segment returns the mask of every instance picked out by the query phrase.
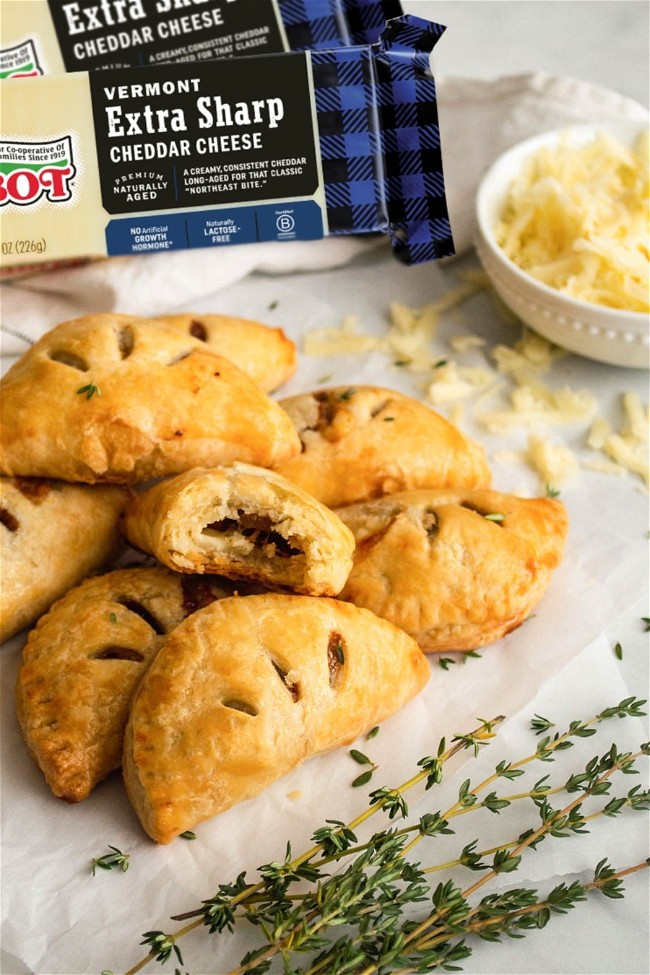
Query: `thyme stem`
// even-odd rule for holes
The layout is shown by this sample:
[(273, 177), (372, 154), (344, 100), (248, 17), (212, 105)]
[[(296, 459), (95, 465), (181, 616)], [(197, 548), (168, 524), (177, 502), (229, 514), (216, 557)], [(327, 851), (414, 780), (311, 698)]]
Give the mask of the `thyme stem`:
[[(543, 823), (521, 842), (517, 841), (511, 856), (516, 857), (537, 840), (549, 832), (554, 823), (566, 816), (583, 802), (592, 792), (595, 786), (599, 785), (621, 768), (622, 763), (617, 761), (599, 777), (591, 787), (585, 790), (574, 800)], [(431, 926), (444, 917), (448, 911), (435, 911), (408, 934), (404, 940), (410, 944), (427, 931)], [(498, 875), (499, 870), (491, 869), (469, 887), (462, 891), (462, 896), (465, 901), (487, 883)], [(364, 970), (360, 975), (372, 975), (379, 970), (373, 965)], [(628, 755), (623, 757), (625, 761), (632, 760), (641, 756), (645, 752), (639, 751), (634, 756)]]
[[(482, 722), (471, 734), (455, 737), (448, 749), (443, 738), (436, 756), (420, 760), (421, 769), (397, 788), (382, 788), (370, 793), (370, 806), (347, 824), (333, 820), (313, 834), (314, 845), (294, 859), (288, 844), (285, 860), (260, 867), (261, 880), (250, 885), (242, 872), (234, 884), (220, 885), (217, 895), (198, 909), (174, 916), (173, 920), (188, 922), (173, 935), (148, 931), (143, 942), (152, 946), (150, 953), (125, 974), (136, 975), (150, 960), (165, 961), (173, 950), (181, 961), (177, 940), (203, 924), (213, 933), (228, 928), (240, 917), (246, 917), (263, 932), (266, 944), (248, 954), (228, 975), (262, 975), (269, 970), (274, 957), (281, 956), (284, 972), (314, 974), (334, 972), (347, 975), (407, 974), (444, 967), (454, 971), (454, 962), (472, 953), (462, 938), (476, 934), (498, 941), (493, 934), (513, 928), (543, 927), (553, 911), (563, 913), (592, 890), (601, 889), (609, 897), (620, 897), (620, 879), (649, 865), (650, 860), (616, 873), (602, 860), (590, 884), (561, 885), (541, 900), (535, 891), (517, 889), (503, 894), (487, 894), (473, 907), (467, 901), (500, 873), (517, 869), (523, 852), (548, 837), (584, 832), (584, 824), (603, 815), (616, 816), (624, 807), (647, 808), (650, 796), (636, 785), (626, 796), (610, 799), (602, 809), (585, 816), (580, 811), (585, 798), (609, 793), (609, 780), (616, 772), (633, 773), (635, 760), (650, 753), (650, 743), (635, 753), (619, 753), (615, 746), (554, 789), (545, 784), (546, 776), (530, 790), (499, 796), (493, 791), (478, 799), (499, 778), (513, 779), (524, 774), (524, 767), (536, 761), (553, 761), (555, 751), (572, 747), (571, 737), (588, 737), (596, 733), (590, 726), (612, 717), (639, 716), (644, 702), (629, 698), (583, 722), (574, 721), (564, 733), (543, 738), (533, 753), (514, 763), (501, 762), (493, 772), (472, 789), (468, 778), (446, 813), (424, 814), (418, 824), (386, 829), (359, 843), (353, 831), (381, 811), (389, 819), (408, 816), (408, 808), (401, 794), (424, 782), (426, 791), (443, 780), (442, 765), (464, 748), (478, 749), (495, 736), (494, 728), (503, 718)], [(477, 841), (467, 845), (459, 858), (425, 868), (411, 862), (408, 856), (424, 837), (453, 832), (447, 821), (484, 807), (495, 814), (517, 800), (532, 799), (543, 822), (500, 846), (476, 852)], [(426, 874), (460, 865), (487, 872), (463, 891), (448, 882), (437, 887), (427, 916), (418, 923), (401, 919), (405, 905), (428, 898)], [(292, 959), (296, 952), (323, 950), (306, 969), (295, 968)], [(577, 795), (559, 811), (548, 804), (550, 796), (568, 792)], [(344, 923), (358, 928), (358, 934), (333, 940), (331, 932)], [(540, 735), (554, 725), (537, 714), (531, 726)], [(341, 872), (322, 874), (325, 865), (347, 861)], [(291, 885), (305, 880), (310, 885), (306, 893), (290, 891)], [(486, 855), (495, 855), (491, 866), (480, 861)]]
[[(466, 748), (471, 743), (486, 743), (495, 737), (494, 728), (505, 720), (505, 715), (499, 715), (488, 721), (484, 721), (468, 735), (462, 736), (438, 758), (441, 765)], [(193, 921), (181, 928), (168, 938), (174, 943), (204, 923), (204, 907), (183, 914), (184, 918), (196, 917)], [(356, 829), (371, 817), (381, 811), (389, 800), (389, 793), (383, 798), (379, 799), (346, 826), (351, 830)], [(263, 890), (265, 882), (261, 881), (248, 887), (239, 894), (234, 895), (230, 903), (231, 908), (235, 908)], [(287, 865), (294, 870), (311, 860), (322, 851), (322, 844), (316, 844)], [(390, 790), (394, 793), (401, 793), (412, 788), (427, 778), (430, 773), (425, 769), (407, 780), (395, 790)], [(135, 975), (145, 967), (148, 962), (156, 958), (156, 952), (152, 950), (134, 966), (127, 971), (124, 975)]]
[[(553, 904), (550, 900), (542, 900), (533, 904), (510, 911), (491, 918), (486, 918), (476, 921), (472, 921), (464, 927), (464, 933), (477, 933), (491, 926), (504, 926), (510, 921), (539, 911), (544, 908), (552, 908)], [(650, 858), (632, 866), (613, 873), (605, 877), (598, 877), (591, 881), (581, 885), (585, 892), (600, 889), (609, 884), (614, 880), (618, 880), (650, 867)], [(430, 948), (449, 940), (449, 932), (437, 934), (426, 942), (419, 943), (418, 948)], [(408, 975), (413, 969), (393, 973), (395, 975)], [(366, 975), (365, 971), (359, 975)]]

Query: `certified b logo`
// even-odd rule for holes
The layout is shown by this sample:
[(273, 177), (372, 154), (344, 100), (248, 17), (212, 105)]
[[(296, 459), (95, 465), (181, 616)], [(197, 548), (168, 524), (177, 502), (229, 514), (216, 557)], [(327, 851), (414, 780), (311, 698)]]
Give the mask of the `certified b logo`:
[(49, 142), (0, 141), (0, 206), (12, 205), (26, 207), (43, 202), (56, 204), (65, 203), (72, 199), (74, 179), (77, 173), (73, 158), (72, 137), (66, 136)]
[(295, 227), (295, 221), (292, 214), (280, 214), (276, 220), (276, 226), (280, 234), (288, 234), (292, 233)]

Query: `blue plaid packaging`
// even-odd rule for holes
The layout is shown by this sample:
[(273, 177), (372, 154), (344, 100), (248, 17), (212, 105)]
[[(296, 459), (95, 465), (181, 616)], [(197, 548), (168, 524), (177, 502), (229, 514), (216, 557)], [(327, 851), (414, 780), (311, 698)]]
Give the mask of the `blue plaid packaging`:
[(389, 235), (395, 254), (407, 264), (415, 264), (454, 254), (445, 193), (435, 83), (428, 56), (446, 28), (440, 25), (407, 15), (391, 20), (375, 46), (311, 53), (330, 235), (378, 231)]
[(387, 20), (402, 15), (401, 3), (397, 0), (278, 0), (279, 9), (286, 33), (289, 50), (307, 50), (330, 49), (343, 46), (364, 45), (376, 42), (380, 36)]

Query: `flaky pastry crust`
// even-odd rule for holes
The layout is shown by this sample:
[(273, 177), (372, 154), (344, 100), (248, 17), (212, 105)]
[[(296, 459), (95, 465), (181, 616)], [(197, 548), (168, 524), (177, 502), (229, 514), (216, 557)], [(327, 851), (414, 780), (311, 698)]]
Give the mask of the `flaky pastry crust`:
[(36, 620), (57, 599), (87, 576), (102, 567), (118, 554), (123, 544), (119, 526), (120, 515), (128, 498), (128, 492), (123, 487), (74, 485), (48, 479), (0, 478), (0, 644)]
[(159, 321), (203, 342), (209, 350), (230, 360), (253, 379), (265, 392), (272, 392), (285, 383), (297, 369), (297, 356), (295, 344), (285, 334), (281, 328), (272, 327), (250, 320), (215, 314), (195, 314), (185, 313), (158, 317)]
[(0, 472), (11, 475), (58, 477), (67, 481), (129, 483), (172, 475), (195, 466), (215, 464), (236, 459), (269, 467), (300, 450), (297, 435), (285, 413), (250, 378), (228, 360), (207, 350), (204, 343), (156, 321), (115, 314), (100, 314), (62, 323), (45, 335), (13, 365), (0, 384)]
[(440, 415), (422, 403), (395, 391), (378, 387), (360, 386), (330, 388), (286, 398), (280, 402), (293, 422), (302, 444), (302, 452), (275, 465), (275, 469), (330, 507), (336, 507), (405, 490), (428, 487), (486, 488), (490, 485), (491, 477), (483, 448), (467, 437)]
[(568, 527), (567, 513), (562, 502), (548, 498), (525, 499), (493, 491), (422, 491), (401, 493), (337, 510), (341, 518), (351, 528), (357, 541), (353, 568), (340, 597), (365, 607), (410, 633), (425, 652), (475, 649), (495, 641), (521, 624), (539, 601), (550, 583), (552, 573), (561, 560)]
[(351, 741), (393, 713), (422, 688), (429, 677), (429, 668), (416, 643), (406, 634), (366, 611), (326, 597), (269, 594), (222, 600), (193, 615), (168, 638), (134, 696), (124, 744), (123, 773), (129, 797), (146, 832), (159, 843), (168, 843), (177, 835), (239, 802), (254, 796), (306, 758)]
[(86, 798), (95, 785), (120, 765), (123, 733), (134, 688), (167, 635), (191, 613), (220, 597), (232, 595), (233, 589), (226, 582), (208, 577), (183, 577), (162, 567), (138, 567), (117, 570), (86, 581), (57, 602), (29, 634), (16, 687), (17, 713), (25, 740), (54, 795), (74, 803)]
[(352, 533), (332, 511), (277, 473), (237, 462), (213, 469), (196, 469), (159, 483), (132, 499), (125, 514), (124, 529), (131, 543), (156, 557), (165, 565), (179, 572), (214, 573), (232, 578), (254, 579), (271, 587), (287, 587), (296, 592), (312, 595), (337, 595), (350, 572), (355, 541)]

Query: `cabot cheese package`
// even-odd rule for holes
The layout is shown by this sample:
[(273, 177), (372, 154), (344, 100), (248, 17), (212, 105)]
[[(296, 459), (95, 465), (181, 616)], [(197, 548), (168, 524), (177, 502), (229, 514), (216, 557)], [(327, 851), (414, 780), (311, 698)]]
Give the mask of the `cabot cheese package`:
[(141, 68), (108, 69), (1, 82), (3, 132), (0, 141), (1, 258), (3, 267), (20, 267), (32, 263), (269, 241), (309, 240), (336, 234), (386, 233), (398, 258), (411, 264), (451, 255), (453, 247), (446, 203), (434, 81), (428, 55), (445, 28), (409, 15), (389, 20), (378, 43), (325, 51), (293, 52)]
[(0, 0), (0, 79), (103, 68), (144, 66), (176, 61), (202, 61), (217, 58), (293, 50), (324, 49), (376, 42), (387, 20), (403, 14), (399, 0)]

